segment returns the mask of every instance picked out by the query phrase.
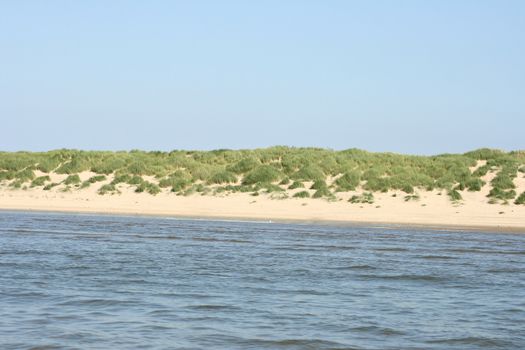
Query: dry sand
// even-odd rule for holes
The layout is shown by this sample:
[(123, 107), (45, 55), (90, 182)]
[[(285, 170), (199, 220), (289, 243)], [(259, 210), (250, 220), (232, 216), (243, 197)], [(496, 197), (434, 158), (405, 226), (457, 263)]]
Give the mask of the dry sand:
[[(468, 228), (480, 228), (493, 231), (511, 231), (525, 233), (525, 206), (510, 204), (488, 204), (487, 194), (489, 190), (488, 184), (479, 192), (461, 192), (464, 200), (457, 204), (451, 202), (444, 191), (435, 191), (431, 192), (419, 191), (420, 200), (406, 202), (404, 192), (374, 193), (374, 204), (353, 204), (348, 202), (348, 198), (361, 191), (337, 194), (337, 200), (329, 201), (322, 199), (272, 199), (270, 195), (260, 195), (255, 197), (245, 193), (237, 193), (214, 196), (208, 195), (179, 196), (173, 193), (164, 192), (155, 196), (145, 193), (134, 193), (133, 188), (127, 185), (120, 185), (121, 194), (107, 195), (99, 195), (95, 192), (103, 183), (96, 183), (89, 188), (64, 192), (58, 187), (46, 192), (41, 188), (33, 188), (13, 190), (5, 185), (0, 185), (0, 209), (9, 210), (27, 210), (118, 214), (149, 215), (202, 218), (252, 219), (270, 221), (332, 222), (343, 223), (371, 223), (376, 224)], [(519, 194), (525, 190), (525, 179), (523, 175), (514, 180)], [(52, 181), (62, 181), (65, 176), (53, 175)], [(84, 180), (90, 177), (91, 173), (83, 173), (80, 177)], [(289, 191), (290, 195), (299, 190)]]

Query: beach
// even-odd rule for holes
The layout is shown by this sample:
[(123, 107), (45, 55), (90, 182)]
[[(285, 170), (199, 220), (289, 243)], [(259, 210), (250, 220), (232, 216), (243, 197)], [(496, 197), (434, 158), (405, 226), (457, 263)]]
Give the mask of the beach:
[[(64, 190), (60, 188), (53, 188), (47, 191), (40, 188), (13, 189), (6, 186), (0, 186), (0, 210), (45, 211), (112, 214), (167, 216), (174, 217), (272, 221), (284, 221), (309, 223), (368, 224), (486, 229), (492, 231), (512, 231), (525, 233), (525, 206), (512, 204), (489, 204), (486, 196), (489, 190), (489, 185), (477, 192), (461, 191), (463, 200), (453, 203), (443, 191), (417, 191), (419, 198), (409, 200), (403, 191), (389, 191), (385, 193), (374, 193), (373, 203), (351, 203), (347, 200), (362, 190), (337, 193), (335, 199), (291, 198), (281, 199), (285, 196), (292, 197), (294, 192), (276, 195), (272, 193), (255, 196), (247, 193), (224, 193), (213, 195), (203, 195), (198, 193), (185, 196), (166, 191), (153, 195), (146, 193), (136, 193), (133, 186), (123, 184), (119, 186), (119, 193), (102, 195), (97, 193), (97, 186), (81, 189)], [(521, 177), (514, 180), (519, 192), (525, 190), (525, 179)], [(53, 181), (63, 181), (64, 175), (53, 174)], [(89, 172), (84, 172), (79, 175), (84, 180), (94, 175)]]

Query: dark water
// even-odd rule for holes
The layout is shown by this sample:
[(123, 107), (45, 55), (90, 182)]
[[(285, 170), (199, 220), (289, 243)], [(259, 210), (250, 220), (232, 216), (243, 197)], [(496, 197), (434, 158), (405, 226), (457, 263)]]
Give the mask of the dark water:
[(153, 218), (38, 214), (0, 212), (0, 349), (114, 349), (118, 348), (165, 349), (525, 349), (525, 235), (320, 226), (176, 220)]

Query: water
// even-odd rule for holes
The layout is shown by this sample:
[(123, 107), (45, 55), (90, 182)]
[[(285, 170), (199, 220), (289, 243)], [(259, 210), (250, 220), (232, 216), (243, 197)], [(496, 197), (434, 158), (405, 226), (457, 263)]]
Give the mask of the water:
[(170, 349), (525, 349), (525, 235), (281, 224), (178, 220), (155, 218), (94, 216), (0, 212), (0, 349), (115, 349), (119, 348)]

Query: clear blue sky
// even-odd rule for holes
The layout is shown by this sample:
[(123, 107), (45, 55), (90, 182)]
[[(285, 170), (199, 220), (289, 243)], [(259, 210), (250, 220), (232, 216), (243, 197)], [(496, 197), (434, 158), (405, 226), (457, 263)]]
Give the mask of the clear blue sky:
[(168, 150), (179, 149), (250, 148), (278, 145), (327, 147), (337, 149), (356, 147), (369, 150), (424, 154), (465, 151), (484, 146), (507, 149), (525, 149), (525, 1), (440, 0), (430, 1), (309, 1), (305, 0), (249, 1), (16, 1), (0, 1), (0, 150), (46, 150), (59, 148)]

